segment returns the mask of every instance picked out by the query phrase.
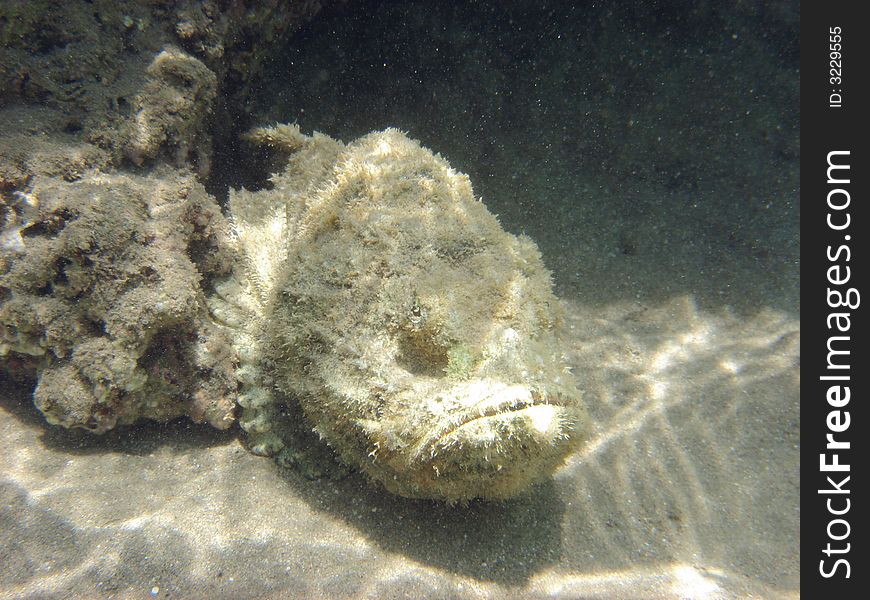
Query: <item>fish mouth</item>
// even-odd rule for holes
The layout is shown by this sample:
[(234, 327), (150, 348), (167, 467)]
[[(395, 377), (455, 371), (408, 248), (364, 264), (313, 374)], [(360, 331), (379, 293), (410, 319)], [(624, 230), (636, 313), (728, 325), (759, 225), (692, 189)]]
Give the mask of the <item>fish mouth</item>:
[(484, 426), (498, 422), (527, 416), (537, 431), (546, 432), (559, 411), (566, 411), (563, 406), (541, 402), (520, 406), (470, 418), (444, 434), (442, 438), (460, 433), (464, 429)]
[(491, 450), (493, 454), (503, 453), (508, 445), (525, 441), (548, 445), (567, 438), (573, 428), (573, 419), (570, 408), (559, 403), (550, 402), (546, 396), (523, 385), (506, 385), (494, 382), (476, 382), (460, 390), (458, 396), (464, 405), (472, 404), (470, 408), (449, 415), (418, 444), (415, 454), (416, 458), (423, 460), (432, 459), (444, 452), (460, 451), (468, 446)]

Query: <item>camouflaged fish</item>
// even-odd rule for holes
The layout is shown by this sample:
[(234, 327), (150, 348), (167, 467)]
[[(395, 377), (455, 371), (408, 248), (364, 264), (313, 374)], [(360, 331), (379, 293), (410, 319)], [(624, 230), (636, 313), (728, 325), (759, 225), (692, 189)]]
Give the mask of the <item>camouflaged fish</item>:
[(458, 501), (505, 498), (550, 475), (583, 438), (587, 418), (557, 339), (558, 303), (539, 252), (531, 239), (506, 233), (473, 192), (468, 177), (453, 170), (446, 161), (395, 129), (370, 134), (348, 145), (319, 134), (303, 136), (296, 125), (257, 129), (249, 137), (289, 155), (285, 169), (272, 177), (272, 190), (232, 192), (230, 203), (233, 243), (240, 260), (234, 276), (219, 285), (209, 304), (214, 318), (232, 329), (240, 362), (242, 424), (256, 453), (275, 456), (286, 444), (285, 406), (291, 398), (300, 405), (310, 426), (332, 447), (339, 458), (394, 493), (408, 497)]

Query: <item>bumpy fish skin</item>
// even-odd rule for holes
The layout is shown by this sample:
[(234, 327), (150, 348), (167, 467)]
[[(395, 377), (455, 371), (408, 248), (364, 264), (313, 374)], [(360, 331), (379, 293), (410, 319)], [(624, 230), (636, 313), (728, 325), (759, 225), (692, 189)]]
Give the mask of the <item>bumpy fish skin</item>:
[(251, 137), (291, 154), (285, 171), (273, 177), (274, 189), (233, 194), (230, 205), (236, 248), (241, 262), (234, 278), (221, 285), (210, 306), (218, 319), (234, 327), (243, 385), (241, 424), (250, 434), (253, 449), (267, 455), (279, 452), (285, 442), (281, 405), (295, 397), (312, 427), (343, 460), (399, 496), (456, 501), (505, 498), (550, 475), (584, 437), (587, 420), (573, 377), (564, 363), (556, 332), (559, 324), (558, 301), (551, 291), (551, 279), (532, 240), (507, 234), (474, 194), (468, 178), (396, 129), (372, 133), (346, 146), (323, 135), (303, 136), (293, 125), (255, 131)]

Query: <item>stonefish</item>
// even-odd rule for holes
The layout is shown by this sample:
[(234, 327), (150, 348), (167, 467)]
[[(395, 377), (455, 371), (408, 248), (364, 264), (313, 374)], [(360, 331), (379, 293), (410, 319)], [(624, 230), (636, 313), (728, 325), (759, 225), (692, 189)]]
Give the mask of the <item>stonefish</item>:
[(232, 277), (218, 284), (209, 306), (216, 320), (231, 329), (239, 360), (241, 423), (255, 452), (274, 456), (287, 444), (286, 406), (291, 399), (300, 406), (310, 426), (341, 459), (397, 495), (449, 501), (505, 498), (550, 475), (585, 436), (587, 417), (558, 340), (559, 311), (550, 276), (533, 241), (506, 233), (473, 192), (468, 177), (452, 169), (448, 163), (396, 129), (369, 134), (347, 145), (321, 134), (305, 137), (295, 125), (256, 129), (249, 137), (284, 155), (286, 166), (271, 178), (272, 189), (232, 192), (230, 202), (233, 246), (239, 261)]

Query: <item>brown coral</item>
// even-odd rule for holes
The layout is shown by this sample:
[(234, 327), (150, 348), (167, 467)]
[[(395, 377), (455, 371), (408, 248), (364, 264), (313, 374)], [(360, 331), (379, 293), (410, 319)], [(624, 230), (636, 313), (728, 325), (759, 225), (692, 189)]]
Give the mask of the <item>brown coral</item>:
[(99, 432), (143, 417), (165, 419), (185, 414), (223, 428), (232, 423), (235, 398), (234, 358), (223, 335), (205, 316), (202, 284), (227, 271), (229, 262), (218, 245), (226, 227), (218, 207), (189, 173), (165, 170), (148, 177), (119, 174), (88, 175), (72, 183), (53, 178), (37, 178), (27, 195), (26, 207), (7, 206), (7, 225), (3, 234), (0, 319), (0, 355), (28, 356), (39, 378), (33, 399), (50, 422)]

